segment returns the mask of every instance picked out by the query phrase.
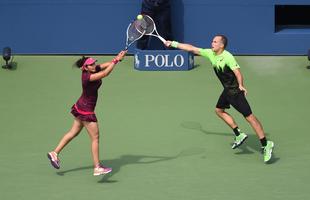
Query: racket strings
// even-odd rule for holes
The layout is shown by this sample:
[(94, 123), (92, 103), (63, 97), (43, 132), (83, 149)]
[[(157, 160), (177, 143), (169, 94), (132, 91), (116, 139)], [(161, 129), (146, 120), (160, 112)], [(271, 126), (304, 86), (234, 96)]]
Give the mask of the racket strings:
[[(154, 21), (153, 20), (150, 16), (146, 15), (143, 15), (143, 19), (139, 20), (138, 19), (134, 21), (128, 26), (127, 31), (126, 45), (125, 49), (129, 49), (127, 48), (136, 41), (140, 39), (143, 35), (152, 35), (157, 37), (160, 38), (160, 36), (156, 36), (158, 35)], [(154, 30), (157, 34), (157, 35), (155, 35), (153, 34)]]
[(134, 22), (128, 27), (127, 32), (127, 44), (128, 44), (132, 43), (137, 40), (141, 37), (142, 37), (145, 31), (139, 31), (136, 27), (136, 21)]
[(155, 24), (153, 20), (147, 15), (143, 15), (143, 19), (141, 20), (137, 20), (136, 22), (136, 26), (137, 30), (141, 32), (145, 31), (144, 35), (145, 34), (149, 34), (153, 33), (153, 32), (155, 29)]

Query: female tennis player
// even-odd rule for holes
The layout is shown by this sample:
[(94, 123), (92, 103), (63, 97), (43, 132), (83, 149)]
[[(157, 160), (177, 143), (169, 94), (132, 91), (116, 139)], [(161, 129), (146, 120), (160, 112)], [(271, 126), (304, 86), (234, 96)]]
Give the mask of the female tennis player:
[(91, 140), (91, 147), (94, 167), (94, 171), (93, 175), (96, 176), (109, 173), (112, 171), (112, 168), (101, 166), (99, 158), (99, 130), (96, 115), (94, 111), (96, 105), (98, 94), (98, 90), (102, 83), (101, 79), (106, 77), (110, 74), (117, 63), (123, 59), (127, 52), (128, 51), (121, 51), (112, 61), (96, 65), (96, 60), (91, 57), (83, 57), (76, 61), (75, 65), (82, 70), (82, 74), (81, 78), (82, 82), (82, 94), (75, 104), (71, 107), (71, 112), (74, 117), (72, 128), (63, 136), (58, 145), (55, 149), (47, 154), (52, 166), (57, 169), (61, 168), (60, 167), (60, 161), (58, 157), (59, 154), (66, 145), (75, 137), (79, 134), (83, 127), (86, 128)]

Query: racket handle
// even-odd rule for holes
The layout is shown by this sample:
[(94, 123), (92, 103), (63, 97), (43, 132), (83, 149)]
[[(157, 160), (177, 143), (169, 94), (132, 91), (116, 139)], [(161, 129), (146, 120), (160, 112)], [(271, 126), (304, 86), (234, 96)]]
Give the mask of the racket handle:
[(158, 38), (165, 44), (167, 42), (164, 38), (159, 35), (158, 34)]

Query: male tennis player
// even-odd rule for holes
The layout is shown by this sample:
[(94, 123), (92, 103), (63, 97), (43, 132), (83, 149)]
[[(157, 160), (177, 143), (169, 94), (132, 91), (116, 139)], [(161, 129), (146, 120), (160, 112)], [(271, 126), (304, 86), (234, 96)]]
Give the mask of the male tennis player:
[(217, 102), (215, 112), (227, 125), (231, 127), (235, 135), (235, 139), (231, 149), (234, 149), (241, 145), (246, 140), (248, 136), (239, 129), (234, 119), (224, 110), (233, 106), (236, 110), (242, 114), (252, 127), (260, 140), (264, 154), (264, 162), (267, 163), (271, 159), (274, 142), (270, 141), (267, 141), (262, 125), (252, 112), (249, 104), (245, 97), (247, 91), (243, 83), (243, 77), (240, 70), (240, 67), (231, 53), (225, 50), (228, 41), (225, 35), (217, 35), (212, 39), (211, 49), (207, 49), (199, 48), (189, 44), (184, 44), (174, 41), (167, 41), (165, 45), (168, 47), (172, 47), (191, 52), (195, 54), (200, 55), (210, 60), (216, 74), (222, 84), (224, 89)]

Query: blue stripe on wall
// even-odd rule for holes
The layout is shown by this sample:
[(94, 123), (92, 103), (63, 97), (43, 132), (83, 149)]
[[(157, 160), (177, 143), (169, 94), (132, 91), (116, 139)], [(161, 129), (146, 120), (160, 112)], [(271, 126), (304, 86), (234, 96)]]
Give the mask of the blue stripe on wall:
[[(0, 48), (10, 46), (16, 54), (77, 54), (94, 53), (105, 54), (116, 53), (123, 48), (125, 41), (125, 31), (129, 22), (139, 13), (141, 0), (64, 0), (0, 0), (0, 18), (2, 22), (2, 27), (0, 33)], [(305, 55), (310, 46), (310, 31), (305, 31), (274, 33), (274, 4), (310, 5), (309, 0), (233, 0), (171, 0), (172, 4), (173, 33), (176, 40), (202, 47), (209, 47), (212, 37), (219, 32), (228, 36), (229, 40), (228, 50), (235, 54), (244, 55), (260, 54), (269, 55)]]

